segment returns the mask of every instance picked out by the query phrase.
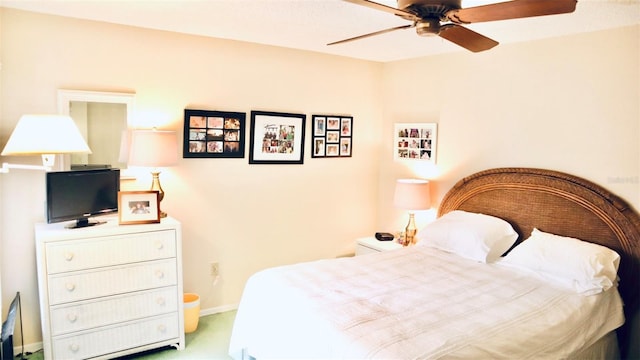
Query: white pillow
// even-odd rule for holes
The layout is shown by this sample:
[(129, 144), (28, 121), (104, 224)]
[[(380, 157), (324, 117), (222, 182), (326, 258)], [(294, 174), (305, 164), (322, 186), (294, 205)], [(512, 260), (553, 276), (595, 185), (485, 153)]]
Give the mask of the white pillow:
[(587, 295), (596, 294), (608, 289), (616, 283), (620, 256), (614, 251), (606, 247), (569, 237), (565, 237), (543, 232), (534, 228), (530, 237), (510, 251), (500, 263), (514, 266), (534, 271), (542, 277), (556, 282), (581, 294)]
[(444, 215), (428, 225), (418, 232), (417, 237), (420, 244), (457, 254), (463, 257), (485, 263), (495, 261), (513, 245), (519, 236), (508, 222), (499, 218), (483, 214), (455, 210)]

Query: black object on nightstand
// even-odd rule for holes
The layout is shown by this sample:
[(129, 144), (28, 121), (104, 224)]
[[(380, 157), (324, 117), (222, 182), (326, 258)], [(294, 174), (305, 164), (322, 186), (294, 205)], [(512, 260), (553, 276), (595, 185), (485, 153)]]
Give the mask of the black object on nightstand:
[(394, 238), (393, 234), (381, 232), (377, 232), (375, 235), (375, 238), (380, 241), (392, 241)]

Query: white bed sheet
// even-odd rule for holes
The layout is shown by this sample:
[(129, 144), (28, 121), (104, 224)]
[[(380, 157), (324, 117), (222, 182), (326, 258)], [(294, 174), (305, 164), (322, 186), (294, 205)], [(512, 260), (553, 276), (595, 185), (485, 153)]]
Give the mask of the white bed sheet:
[(571, 357), (624, 323), (621, 299), (615, 287), (601, 294), (590, 296), (578, 295), (511, 268), (494, 264), (482, 264), (425, 246), (416, 246), (397, 250), (349, 258), (325, 260), (273, 268), (256, 273), (247, 282), (236, 317), (229, 350), (231, 356), (238, 359), (242, 353), (259, 359), (308, 358), (340, 358), (431, 359), (435, 358), (554, 359)]

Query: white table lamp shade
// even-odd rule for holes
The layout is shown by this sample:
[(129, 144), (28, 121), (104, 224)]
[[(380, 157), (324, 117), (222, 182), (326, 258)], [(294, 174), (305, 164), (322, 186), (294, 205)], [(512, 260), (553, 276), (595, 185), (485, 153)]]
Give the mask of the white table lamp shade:
[(178, 160), (177, 136), (175, 131), (143, 130), (135, 130), (131, 132), (130, 147), (128, 165), (133, 166), (156, 167), (164, 167), (176, 165)]
[(63, 115), (23, 115), (18, 122), (1, 154), (2, 156), (21, 155), (64, 154), (71, 153), (91, 153), (90, 149), (75, 123), (71, 117)]
[(399, 179), (396, 184), (394, 198), (394, 206), (401, 209), (408, 210), (424, 210), (429, 209), (431, 205), (430, 196), (429, 182), (425, 180), (413, 179)]

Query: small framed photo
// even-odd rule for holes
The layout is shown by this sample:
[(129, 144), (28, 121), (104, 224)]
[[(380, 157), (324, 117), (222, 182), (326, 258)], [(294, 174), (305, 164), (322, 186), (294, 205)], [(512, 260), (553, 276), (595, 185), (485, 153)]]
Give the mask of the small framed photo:
[(195, 110), (185, 109), (184, 118), (184, 133), (183, 158), (244, 158), (245, 149), (245, 129), (246, 113), (202, 110)]
[(394, 158), (397, 160), (419, 160), (432, 162), (435, 165), (436, 159), (437, 123), (396, 123), (394, 130)]
[(353, 118), (349, 116), (323, 115), (312, 115), (313, 129), (313, 140), (311, 143), (312, 158), (341, 157), (352, 157), (352, 142)]
[(251, 117), (250, 151), (249, 164), (303, 164), (304, 157), (305, 123), (306, 119), (306, 115), (302, 114), (280, 113), (276, 112), (252, 111)]
[(120, 191), (118, 194), (118, 204), (119, 224), (139, 224), (160, 223), (159, 192), (156, 190), (151, 190), (149, 191)]

